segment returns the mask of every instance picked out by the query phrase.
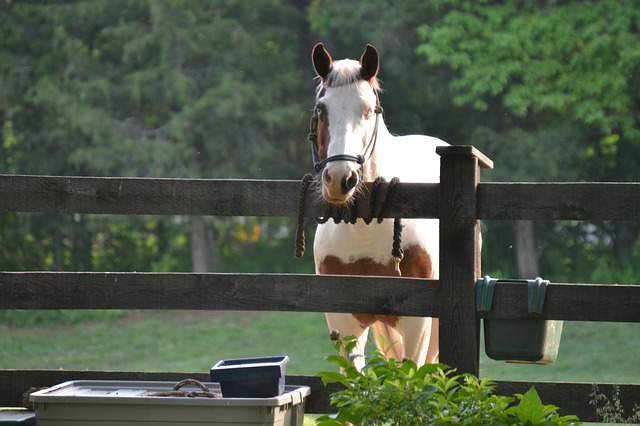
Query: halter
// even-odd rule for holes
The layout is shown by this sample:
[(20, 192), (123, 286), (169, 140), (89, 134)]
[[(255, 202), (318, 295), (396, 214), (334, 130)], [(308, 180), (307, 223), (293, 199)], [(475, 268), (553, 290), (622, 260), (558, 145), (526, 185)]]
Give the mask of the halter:
[(361, 154), (357, 155), (341, 154), (331, 156), (323, 160), (319, 160), (319, 155), (317, 147), (317, 134), (318, 112), (319, 108), (316, 104), (316, 106), (310, 120), (310, 131), (307, 139), (311, 142), (312, 160), (316, 174), (320, 173), (328, 163), (335, 161), (353, 161), (362, 167), (371, 157), (375, 149), (377, 141), (379, 118), (383, 111), (376, 93), (376, 104), (374, 108), (374, 113), (376, 114), (375, 121), (374, 130), (368, 143), (363, 149)]

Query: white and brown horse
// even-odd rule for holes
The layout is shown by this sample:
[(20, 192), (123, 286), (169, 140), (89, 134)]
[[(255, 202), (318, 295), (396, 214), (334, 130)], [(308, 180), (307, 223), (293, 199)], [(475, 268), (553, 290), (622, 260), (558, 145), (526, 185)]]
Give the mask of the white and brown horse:
[[(362, 181), (372, 181), (381, 176), (387, 179), (397, 177), (403, 182), (439, 182), (440, 159), (434, 148), (448, 144), (436, 138), (416, 135), (398, 137), (391, 134), (385, 125), (378, 99), (379, 85), (377, 78), (379, 67), (379, 54), (373, 46), (368, 45), (359, 62), (347, 59), (334, 61), (321, 42), (312, 51), (313, 66), (319, 78), (314, 115), (315, 124), (314, 161), (323, 199), (330, 204), (348, 204), (359, 191), (363, 191)], [(386, 219), (380, 223), (365, 224), (360, 221), (353, 224), (328, 222), (317, 227), (314, 243), (316, 274), (336, 274), (398, 276), (398, 271), (392, 255), (393, 219)], [(370, 326), (389, 343), (394, 344), (389, 355), (397, 359), (409, 358), (420, 364), (436, 362), (438, 355), (438, 320), (430, 318), (355, 314), (328, 313), (326, 317), (330, 330), (336, 330), (343, 336), (353, 335), (358, 338), (357, 353), (363, 354)], [(404, 277), (438, 278), (439, 229), (437, 219), (415, 219), (403, 221), (402, 243), (404, 255), (399, 266)], [(362, 367), (361, 357), (354, 357), (356, 366)]]

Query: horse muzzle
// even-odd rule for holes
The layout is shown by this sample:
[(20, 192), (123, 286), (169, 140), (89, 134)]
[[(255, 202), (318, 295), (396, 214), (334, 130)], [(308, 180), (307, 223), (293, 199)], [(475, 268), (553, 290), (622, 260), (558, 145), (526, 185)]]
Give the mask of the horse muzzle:
[(337, 172), (332, 173), (329, 168), (325, 168), (322, 173), (322, 195), (325, 201), (332, 204), (343, 204), (348, 202), (353, 195), (360, 179), (357, 171), (353, 170), (339, 173)]

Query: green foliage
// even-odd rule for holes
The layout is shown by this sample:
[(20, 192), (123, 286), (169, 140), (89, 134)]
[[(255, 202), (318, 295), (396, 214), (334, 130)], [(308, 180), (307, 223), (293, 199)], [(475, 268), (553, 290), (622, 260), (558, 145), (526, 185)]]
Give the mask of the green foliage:
[[(319, 374), (325, 384), (336, 383), (343, 385), (345, 389), (332, 393), (331, 404), (338, 408), (338, 414), (321, 416), (316, 423), (320, 426), (343, 425), (349, 423), (361, 425), (475, 425), (479, 424), (500, 425), (568, 425), (579, 424), (576, 416), (559, 416), (557, 406), (543, 404), (534, 388), (523, 395), (516, 394), (514, 398), (492, 394), (496, 384), (485, 379), (480, 379), (468, 374), (455, 375), (455, 371), (441, 364), (427, 364), (419, 367), (410, 359), (403, 362), (387, 358), (382, 351), (376, 350), (369, 356), (363, 371), (358, 371), (346, 356), (333, 354), (326, 359), (341, 368), (344, 374), (336, 372), (324, 372)], [(351, 352), (355, 346), (355, 339), (351, 336), (343, 340), (336, 340), (335, 349), (342, 354)]]
[[(42, 144), (34, 145), (34, 156), (66, 148), (54, 173), (73, 170), (77, 173), (150, 176), (237, 177), (265, 176), (259, 171), (288, 173), (279, 169), (295, 163), (278, 163), (279, 168), (273, 168), (267, 160), (287, 151), (287, 143), (293, 142), (295, 136), (289, 133), (291, 123), (305, 120), (301, 115), (304, 98), (296, 68), (296, 36), (287, 30), (287, 23), (301, 19), (297, 8), (288, 3), (276, 0), (254, 3), (227, 1), (205, 2), (150, 0), (99, 0), (88, 2), (24, 5), (9, 5), (0, 18), (15, 24), (6, 30), (17, 40), (31, 36), (29, 25), (18, 20), (25, 14), (40, 20), (38, 47), (14, 49), (11, 37), (0, 49), (10, 63), (32, 64), (31, 73), (8, 72), (6, 105), (0, 106), (0, 113), (5, 112), (17, 135), (24, 135), (24, 142), (29, 144), (36, 132), (47, 131)], [(28, 164), (19, 163), (18, 170), (27, 168)], [(37, 172), (44, 172), (40, 163)]]
[[(496, 170), (486, 174), (483, 180), (514, 181), (638, 181), (637, 169), (633, 164), (640, 156), (640, 123), (638, 112), (640, 97), (637, 75), (640, 70), (640, 42), (636, 28), (640, 13), (634, 2), (610, 0), (597, 2), (564, 1), (532, 2), (460, 1), (443, 0), (431, 3), (432, 12), (418, 28), (421, 41), (414, 52), (435, 70), (446, 70), (447, 77), (441, 80), (447, 87), (455, 109), (464, 114), (467, 125), (464, 142), (474, 144), (495, 161)], [(627, 261), (637, 245), (640, 227), (636, 225), (609, 226), (598, 223), (587, 224), (578, 231), (571, 223), (557, 225), (536, 224), (537, 247), (522, 257), (539, 257), (540, 274), (554, 279), (571, 281), (576, 274), (587, 277), (586, 282), (621, 282), (637, 282), (637, 263)], [(512, 248), (517, 237), (506, 222), (487, 225), (486, 265), (487, 269), (519, 276), (514, 266), (515, 253)], [(595, 250), (606, 256), (595, 264), (577, 252)], [(554, 237), (558, 232), (572, 239), (563, 241)]]
[[(305, 78), (300, 78), (298, 33), (290, 30), (292, 22), (303, 22), (303, 8), (289, 1), (273, 0), (255, 3), (220, 0), (205, 2), (151, 0), (100, 0), (60, 2), (4, 2), (0, 13), (0, 173), (105, 176), (288, 178), (300, 177), (305, 169), (307, 145), (299, 143), (308, 122)], [(190, 221), (186, 218), (71, 215), (26, 215), (9, 213), (0, 217), (1, 270), (36, 270), (187, 271), (191, 269)], [(220, 243), (218, 265), (236, 265), (247, 271), (273, 266), (281, 271), (292, 258), (273, 259), (292, 243), (281, 231), (273, 241), (266, 231), (259, 241), (243, 242), (228, 236), (226, 219), (207, 220), (213, 243)], [(260, 261), (228, 262), (229, 258), (250, 251), (246, 246), (259, 248)]]
[(619, 387), (614, 384), (612, 398), (607, 397), (604, 393), (600, 393), (597, 385), (594, 385), (590, 395), (591, 399), (590, 404), (595, 406), (597, 417), (602, 422), (611, 423), (640, 424), (640, 405), (636, 403), (630, 415), (625, 415), (625, 409), (621, 401)]
[(439, 8), (444, 11), (444, 17), (432, 25), (422, 25), (419, 30), (424, 42), (417, 51), (433, 64), (447, 64), (458, 73), (451, 83), (457, 105), (469, 104), (480, 110), (488, 110), (490, 97), (500, 96), (504, 107), (517, 116), (536, 115), (550, 110), (599, 129), (607, 136), (621, 131), (627, 139), (640, 140), (640, 129), (635, 118), (628, 113), (637, 98), (636, 83), (632, 77), (640, 66), (640, 43), (635, 28), (639, 13), (633, 1), (610, 0), (593, 3), (572, 1), (559, 3), (466, 1), (462, 2), (442, 1)]

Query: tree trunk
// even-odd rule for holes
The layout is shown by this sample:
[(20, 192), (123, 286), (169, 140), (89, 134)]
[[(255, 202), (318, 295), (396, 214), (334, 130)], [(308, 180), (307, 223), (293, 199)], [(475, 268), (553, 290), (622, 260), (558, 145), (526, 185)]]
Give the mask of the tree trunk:
[(215, 270), (216, 266), (216, 253), (213, 235), (213, 230), (205, 224), (202, 218), (194, 215), (191, 219), (190, 242), (192, 265), (192, 272), (211, 272)]
[(517, 220), (514, 225), (515, 237), (515, 244), (516, 262), (518, 278), (534, 279), (540, 275), (538, 260), (538, 254), (536, 244), (533, 222), (528, 220)]
[(615, 256), (619, 259), (629, 259), (633, 254), (634, 246), (639, 237), (638, 234), (638, 228), (637, 224), (630, 222), (615, 222), (614, 224), (613, 247)]

